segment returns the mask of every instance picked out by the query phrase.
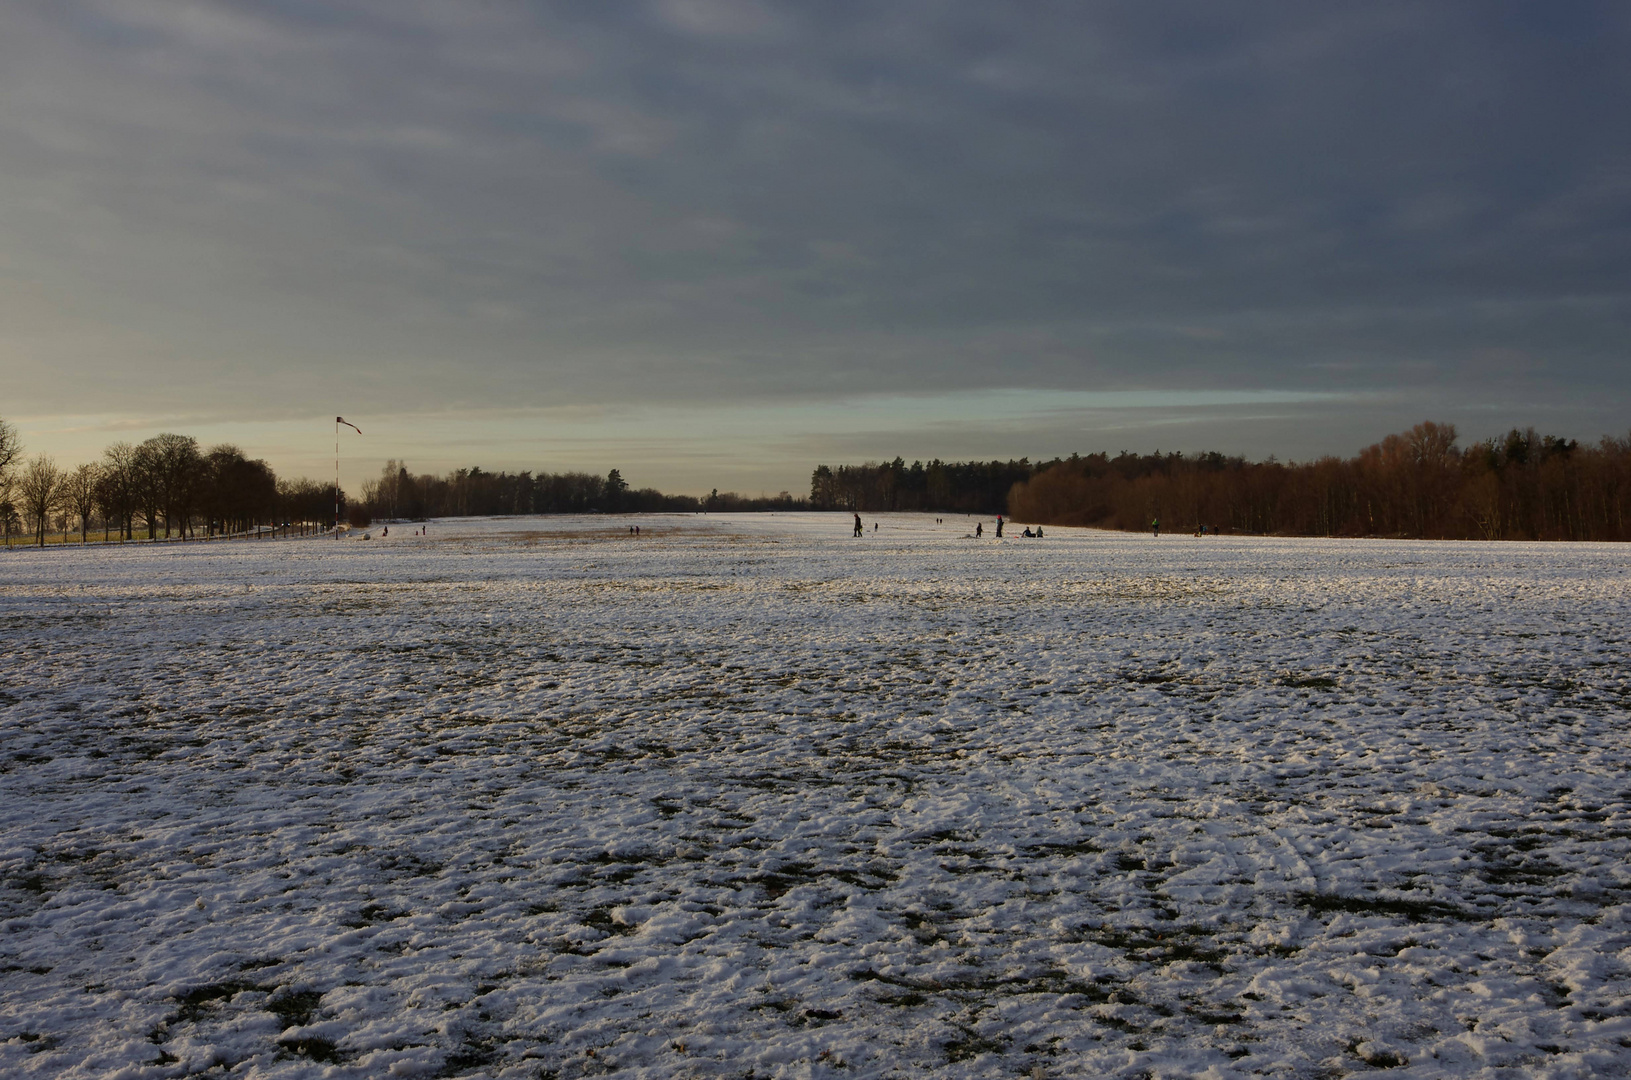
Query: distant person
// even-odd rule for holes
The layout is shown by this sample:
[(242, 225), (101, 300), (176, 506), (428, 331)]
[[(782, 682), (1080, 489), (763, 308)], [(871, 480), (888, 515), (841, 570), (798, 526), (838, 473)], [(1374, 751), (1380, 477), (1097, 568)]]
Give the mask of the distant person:
[(1043, 538), (1043, 530), (1041, 526), (1037, 526), (1035, 534), (1037, 538)]
[(854, 530), (853, 535), (860, 538), (863, 534), (863, 524), (860, 516), (857, 512), (854, 516)]
[(875, 520), (873, 528), (874, 532), (878, 531), (879, 525)]
[(981, 538), (983, 535), (983, 523), (976, 523), (976, 530), (975, 534), (976, 538)]
[(1026, 527), (1022, 532), (1022, 536), (1026, 538), (1033, 538), (1034, 534), (1030, 527)]
[(1002, 516), (999, 514), (996, 519), (995, 534), (996, 538), (1002, 538), (1003, 534), (1003, 528), (1004, 524)]
[(1153, 536), (1158, 537), (1160, 527), (1159, 518), (1152, 518), (1151, 527)]
[(388, 525), (383, 527), (382, 528), (382, 538), (388, 537), (389, 533)]

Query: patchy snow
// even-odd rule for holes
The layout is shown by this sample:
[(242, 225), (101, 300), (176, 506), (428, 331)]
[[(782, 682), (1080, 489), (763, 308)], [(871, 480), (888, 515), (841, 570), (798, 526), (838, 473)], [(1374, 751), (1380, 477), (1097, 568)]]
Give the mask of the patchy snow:
[(1630, 552), (1624, 547), (1160, 537), (1054, 530), (1043, 540), (972, 541), (970, 520), (887, 515), (861, 540), (838, 514), (436, 522), (365, 542), (271, 541), (10, 553), (0, 559), (0, 1075), (45, 1077), (296, 1076), (1334, 1076), (1396, 1065), (1396, 1075), (1585, 1077), (1631, 1074)]

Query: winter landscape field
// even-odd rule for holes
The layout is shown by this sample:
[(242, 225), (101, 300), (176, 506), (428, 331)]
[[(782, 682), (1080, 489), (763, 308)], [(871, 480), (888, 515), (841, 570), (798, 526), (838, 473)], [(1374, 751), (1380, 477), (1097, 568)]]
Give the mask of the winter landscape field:
[(1060, 529), (1041, 540), (972, 538), (972, 519), (884, 515), (857, 540), (845, 515), (541, 518), (396, 524), (388, 537), (13, 551), (0, 558), (0, 1075), (26, 1077), (1150, 1077), (1339, 1076), (1590, 1077), (1631, 1075), (1631, 581), (1625, 547), (1125, 535)]

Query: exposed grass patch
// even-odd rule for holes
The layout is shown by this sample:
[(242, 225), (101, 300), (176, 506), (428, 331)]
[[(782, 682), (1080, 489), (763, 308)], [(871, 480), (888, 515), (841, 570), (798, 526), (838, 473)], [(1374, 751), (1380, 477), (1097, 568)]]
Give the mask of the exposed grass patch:
[(291, 1054), (322, 1063), (339, 1063), (344, 1060), (334, 1041), (319, 1037), (309, 1037), (289, 1040), (279, 1040), (278, 1045)]
[(1373, 896), (1345, 895), (1306, 892), (1297, 895), (1297, 903), (1314, 913), (1339, 912), (1362, 915), (1382, 915), (1403, 918), (1413, 922), (1449, 921), (1482, 922), (1484, 916), (1452, 904), (1436, 901), (1396, 899)]
[(1383, 1050), (1361, 1051), (1356, 1044), (1352, 1049), (1353, 1053), (1368, 1066), (1382, 1069), (1402, 1067), (1408, 1064), (1408, 1059), (1402, 1055), (1390, 1050)]
[(379, 866), (382, 872), (393, 878), (430, 877), (440, 873), (443, 868), (442, 864), (424, 859), (411, 852), (393, 852), (380, 859)]
[(368, 904), (361, 908), (354, 918), (343, 921), (342, 925), (351, 928), (357, 928), (407, 917), (411, 912), (392, 908), (376, 902)]
[(1204, 940), (1212, 937), (1211, 932), (1199, 927), (1175, 927), (1163, 930), (1106, 928), (1085, 933), (1086, 939), (1102, 946), (1120, 951), (1129, 959), (1142, 963), (1167, 964), (1190, 961), (1217, 967), (1230, 955), (1228, 951)]
[(265, 1010), (278, 1018), (285, 1028), (304, 1026), (310, 1022), (320, 1004), (322, 993), (315, 991), (287, 991), (282, 993), (275, 994), (262, 1006)]
[(195, 988), (177, 998), (179, 1006), (175, 1018), (182, 1021), (195, 1022), (217, 1003), (231, 998), (240, 992), (261, 989), (257, 985), (243, 981), (232, 980)]
[(446, 1057), (438, 1076), (443, 1077), (451, 1077), (489, 1065), (498, 1059), (498, 1053), (492, 1043), (466, 1034), (462, 1045)]
[(1009, 1036), (988, 1037), (979, 1035), (971, 1029), (959, 1028), (958, 1036), (946, 1042), (942, 1048), (946, 1062), (950, 1064), (970, 1060), (987, 1053), (1002, 1053), (1013, 1041)]
[(803, 885), (816, 884), (827, 878), (870, 891), (882, 888), (898, 879), (895, 871), (873, 867), (818, 867), (813, 864), (795, 861), (783, 864), (775, 869), (751, 879), (763, 888), (768, 899), (774, 900)]
[(1190, 1005), (1185, 1007), (1183, 1011), (1191, 1018), (1202, 1024), (1213, 1025), (1227, 1025), (1241, 1023), (1245, 1020), (1241, 1011), (1230, 1011), (1226, 1008)]
[(918, 1007), (926, 1003), (929, 999), (924, 994), (912, 992), (898, 995), (880, 997), (876, 999), (882, 1004), (895, 1007), (908, 1008)]
[(638, 926), (631, 925), (620, 922), (614, 920), (610, 907), (597, 907), (586, 914), (581, 921), (583, 925), (609, 934), (620, 935), (631, 935), (638, 932)]
[(1047, 842), (1024, 846), (1021, 850), (1024, 854), (1040, 857), (1070, 858), (1083, 855), (1100, 853), (1103, 849), (1092, 842), (1085, 840), (1062, 842)]
[(908, 994), (878, 999), (886, 1004), (913, 1006), (925, 1003), (929, 994), (957, 996), (972, 995), (988, 996), (992, 995), (1013, 996), (1044, 994), (1059, 996), (1080, 995), (1095, 1003), (1109, 1000), (1112, 992), (1103, 983), (1088, 981), (1058, 969), (1049, 969), (1032, 975), (1008, 975), (982, 979), (968, 978), (940, 982), (886, 974), (871, 968), (853, 970), (849, 977), (855, 981), (871, 981), (908, 990)]

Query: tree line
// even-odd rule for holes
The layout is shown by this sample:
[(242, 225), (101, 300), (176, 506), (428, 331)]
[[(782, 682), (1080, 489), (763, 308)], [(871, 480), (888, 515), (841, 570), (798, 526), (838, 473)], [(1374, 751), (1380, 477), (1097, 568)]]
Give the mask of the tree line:
[(812, 473), (809, 505), (814, 509), (837, 509), (868, 512), (873, 511), (912, 510), (994, 514), (1004, 512), (1009, 494), (1015, 484), (1029, 480), (1035, 471), (1028, 459), (1004, 461), (946, 463), (937, 459), (925, 465), (919, 460), (908, 466), (899, 456), (891, 462), (831, 467), (821, 464)]
[[(64, 470), (45, 454), (25, 459), (15, 426), (0, 419), (0, 528), (8, 547), (14, 534), (26, 535), (42, 546), (50, 534), (78, 532), (82, 543), (99, 531), (106, 540), (210, 537), (283, 527), (322, 530), (334, 525), (335, 485), (307, 479), (281, 480), (264, 460), (247, 458), (239, 448), (224, 444), (204, 449), (192, 436), (164, 433), (135, 445), (123, 441), (108, 447), (99, 461)], [(365, 482), (361, 501), (337, 495), (348, 523), (362, 527), (377, 519), (581, 513), (676, 512), (794, 510), (808, 506), (785, 490), (774, 496), (751, 496), (715, 490), (706, 496), (669, 495), (652, 488), (633, 488), (616, 468), (604, 476), (575, 472), (489, 472), (479, 467), (459, 468), (443, 476), (411, 474), (403, 461), (390, 460), (377, 479)]]
[[(1465, 539), (1631, 540), (1631, 438), (1603, 437), (1595, 446), (1522, 428), (1460, 448), (1454, 425), (1426, 422), (1369, 446), (1352, 458), (1325, 457), (1306, 463), (1254, 462), (1217, 453), (1089, 454), (1045, 461), (928, 462), (817, 466), (807, 500), (784, 491), (772, 497), (713, 492), (707, 496), (672, 495), (629, 485), (616, 468), (603, 477), (582, 472), (489, 472), (478, 467), (417, 476), (393, 459), (345, 511), (354, 525), (382, 519), (570, 513), (748, 511), (812, 509), (861, 511), (910, 510), (996, 514), (1036, 523), (1143, 530), (1159, 519), (1168, 530), (1213, 527), (1241, 533)], [(309, 479), (280, 480), (269, 465), (228, 444), (203, 449), (192, 436), (164, 433), (138, 444), (115, 443), (95, 462), (63, 470), (44, 454), (24, 459), (16, 429), (0, 419), (0, 526), (7, 544), (20, 532), (42, 545), (53, 531), (126, 540), (242, 534), (282, 525), (319, 529), (333, 525), (334, 486)]]
[[(1424, 421), (1407, 432), (1390, 435), (1351, 458), (1324, 457), (1307, 463), (1253, 462), (1217, 453), (1093, 454), (1050, 460), (904, 466), (904, 462), (817, 468), (812, 475), (811, 505), (860, 511), (902, 509), (1008, 514), (1015, 519), (1033, 523), (1143, 530), (1159, 519), (1165, 529), (1196, 530), (1204, 526), (1240, 533), (1322, 536), (1376, 536), (1458, 539), (1631, 540), (1631, 438), (1604, 437), (1595, 446), (1519, 428), (1460, 449), (1454, 425)], [(995, 484), (1005, 475), (1010, 481), (999, 493)]]
[(60, 531), (66, 541), (72, 530), (86, 543), (94, 530), (105, 540), (132, 540), (141, 532), (150, 540), (248, 533), (280, 525), (320, 529), (333, 520), (334, 486), (306, 479), (281, 481), (265, 461), (249, 458), (235, 446), (223, 444), (203, 449), (194, 437), (166, 432), (138, 444), (119, 442), (107, 448), (99, 461), (64, 469), (43, 453), (25, 459), (15, 427), (0, 419), (0, 527), (9, 546), (13, 534), (21, 533), (43, 546), (48, 535)]
[(775, 496), (753, 497), (715, 490), (708, 496), (671, 495), (652, 488), (633, 488), (615, 468), (604, 477), (580, 472), (490, 472), (478, 467), (459, 468), (444, 475), (412, 474), (404, 462), (389, 460), (378, 478), (363, 483), (362, 499), (351, 514), (355, 524), (365, 524), (368, 520), (421, 519), (440, 517), (591, 513), (742, 511), (789, 510), (805, 508), (805, 501), (784, 491)]

